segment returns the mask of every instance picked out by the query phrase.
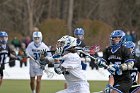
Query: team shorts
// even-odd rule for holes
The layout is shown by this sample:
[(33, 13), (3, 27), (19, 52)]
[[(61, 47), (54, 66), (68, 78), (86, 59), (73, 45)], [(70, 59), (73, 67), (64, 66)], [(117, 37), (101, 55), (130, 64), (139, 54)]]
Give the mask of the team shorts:
[(43, 75), (43, 70), (39, 68), (36, 68), (32, 66), (30, 66), (30, 72), (29, 70), (30, 77), (41, 76)]
[(129, 93), (130, 87), (131, 89), (132, 84), (130, 84), (127, 82), (120, 82), (119, 84), (114, 86), (114, 88), (115, 88), (119, 90), (123, 93)]

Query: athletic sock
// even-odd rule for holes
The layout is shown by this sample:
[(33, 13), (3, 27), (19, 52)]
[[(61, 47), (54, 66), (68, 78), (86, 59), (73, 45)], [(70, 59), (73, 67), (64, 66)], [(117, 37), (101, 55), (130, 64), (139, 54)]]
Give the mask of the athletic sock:
[(32, 93), (36, 93), (34, 89), (32, 92)]

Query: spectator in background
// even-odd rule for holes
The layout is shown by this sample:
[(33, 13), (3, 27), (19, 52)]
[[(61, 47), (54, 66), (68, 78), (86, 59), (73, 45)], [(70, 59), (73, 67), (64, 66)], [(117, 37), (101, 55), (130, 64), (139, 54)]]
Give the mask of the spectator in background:
[(26, 36), (25, 41), (24, 39), (24, 44), (25, 42), (27, 48), (28, 44), (32, 41), (31, 40), (30, 36)]
[(137, 40), (137, 36), (134, 30), (131, 32), (132, 40), (135, 44)]
[(125, 38), (126, 36), (126, 41), (133, 41), (133, 39), (129, 30), (128, 32), (127, 30), (126, 34)]
[(12, 46), (13, 44), (16, 49), (20, 48), (20, 41), (17, 37), (13, 37), (15, 38), (11, 41)]
[(21, 48), (19, 48), (18, 55), (20, 59), (20, 67), (24, 66), (23, 65), (23, 63), (26, 67), (27, 65), (27, 57), (25, 52), (26, 48), (26, 44), (25, 43), (21, 43)]

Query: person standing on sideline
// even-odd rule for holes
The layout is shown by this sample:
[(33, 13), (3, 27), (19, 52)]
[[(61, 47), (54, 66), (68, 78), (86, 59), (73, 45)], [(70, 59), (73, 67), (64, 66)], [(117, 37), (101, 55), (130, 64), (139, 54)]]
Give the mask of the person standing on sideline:
[[(57, 74), (63, 74), (66, 80), (67, 86), (67, 88), (63, 90), (56, 92), (57, 93), (90, 93), (89, 88), (89, 84), (86, 79), (86, 76), (82, 69), (81, 64), (81, 59), (79, 55), (78, 55), (76, 50), (75, 47), (77, 46), (77, 42), (76, 38), (75, 38), (71, 36), (66, 35), (64, 36), (58, 40), (57, 47), (58, 48), (56, 48), (58, 52), (53, 57), (55, 61), (54, 65), (54, 69)], [(61, 56), (58, 56), (59, 55)]]
[[(30, 76), (30, 85), (32, 92), (33, 93), (40, 93), (41, 80), (43, 73), (44, 68), (39, 67), (41, 66), (39, 64), (41, 64), (41, 65), (44, 64), (48, 64), (46, 63), (41, 63), (40, 59), (41, 55), (41, 52), (44, 48), (44, 50), (49, 51), (49, 49), (47, 45), (44, 45), (46, 44), (42, 42), (42, 33), (39, 31), (34, 31), (32, 37), (33, 37), (33, 41), (30, 43), (29, 44), (26, 49), (27, 56), (30, 56), (35, 59), (33, 60), (30, 58), (29, 65), (30, 63), (30, 72), (29, 70)], [(49, 53), (47, 52), (46, 56), (51, 57), (51, 53)], [(39, 63), (38, 65), (38, 63), (35, 63), (37, 62), (40, 62)], [(35, 61), (34, 60), (35, 60), (37, 61), (36, 62)], [(36, 85), (35, 83), (36, 80)]]
[(3, 79), (3, 71), (5, 68), (6, 61), (7, 57), (13, 58), (14, 60), (19, 59), (15, 56), (15, 52), (10, 49), (7, 43), (8, 41), (8, 34), (4, 31), (0, 31), (0, 86), (1, 86)]

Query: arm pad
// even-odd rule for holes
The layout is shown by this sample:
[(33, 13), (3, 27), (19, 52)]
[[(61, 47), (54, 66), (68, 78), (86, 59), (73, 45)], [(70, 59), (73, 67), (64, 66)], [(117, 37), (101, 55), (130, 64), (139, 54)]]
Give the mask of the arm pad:
[(121, 64), (121, 68), (123, 71), (128, 70), (132, 70), (134, 65), (134, 62), (132, 61), (130, 62), (129, 62)]
[(54, 63), (54, 58), (52, 57), (46, 57), (46, 58), (49, 62)]

